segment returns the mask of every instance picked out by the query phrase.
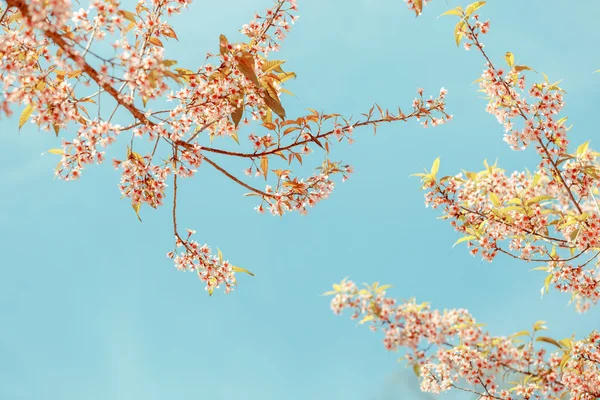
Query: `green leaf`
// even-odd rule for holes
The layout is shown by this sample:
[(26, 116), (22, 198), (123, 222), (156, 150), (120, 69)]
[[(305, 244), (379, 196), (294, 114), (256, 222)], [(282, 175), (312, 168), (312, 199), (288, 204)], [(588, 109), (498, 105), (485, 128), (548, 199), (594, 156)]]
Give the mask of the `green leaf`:
[(54, 148), (47, 151), (48, 153), (53, 154), (61, 155), (65, 154), (63, 149), (55, 148)]
[(374, 316), (372, 315), (368, 315), (366, 316), (359, 321), (359, 324), (363, 324), (374, 319)]

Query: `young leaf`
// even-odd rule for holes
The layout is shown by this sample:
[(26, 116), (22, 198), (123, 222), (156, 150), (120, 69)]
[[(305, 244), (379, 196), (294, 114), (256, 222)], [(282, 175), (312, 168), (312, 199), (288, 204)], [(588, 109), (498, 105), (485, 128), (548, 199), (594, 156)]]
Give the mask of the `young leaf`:
[(467, 18), (471, 16), (475, 11), (487, 3), (484, 1), (478, 1), (476, 2), (471, 4), (466, 8), (465, 13)]
[(556, 341), (556, 340), (549, 337), (545, 337), (541, 336), (537, 338), (536, 341), (541, 342), (549, 343), (555, 345), (556, 347), (561, 348), (561, 347), (560, 343)]
[(226, 36), (221, 34), (220, 37), (220, 54), (223, 55), (224, 55), (229, 52), (228, 47), (229, 44), (227, 39)]
[(141, 207), (141, 203), (139, 202), (135, 203), (132, 203), (132, 206), (134, 210), (139, 221), (142, 222), (139, 212)]
[(440, 15), (440, 16), (451, 15), (456, 15), (460, 17), (462, 17), (464, 13), (462, 9), (463, 8), (459, 6), (455, 8), (447, 11)]
[(520, 331), (511, 335), (512, 338), (514, 338), (522, 336), (528, 336), (530, 335), (529, 331), (525, 330), (521, 330), (523, 331)]
[[(256, 275), (244, 268), (239, 267), (235, 266), (232, 266), (232, 270), (235, 272), (238, 272), (245, 273), (251, 276), (255, 276)], [(333, 293), (335, 293), (334, 291)]]
[(418, 16), (422, 13), (423, 1), (424, 0), (413, 0), (413, 4), (416, 15), (417, 16)]
[(261, 159), (260, 166), (262, 171), (266, 181), (267, 178), (269, 161), (267, 156), (262, 156)]
[(59, 148), (54, 148), (47, 151), (47, 152), (51, 154), (63, 155), (64, 154), (64, 150)]
[(148, 38), (148, 42), (156, 46), (163, 47), (163, 43), (158, 38), (153, 36), (149, 40)]
[(439, 169), (440, 159), (439, 157), (435, 159), (432, 165), (430, 173), (434, 179)]
[(586, 153), (588, 149), (589, 143), (590, 142), (585, 142), (578, 146), (578, 147), (576, 151), (576, 155), (579, 156), (580, 156)]
[(471, 236), (466, 236), (461, 238), (456, 241), (452, 247), (455, 247), (456, 245), (465, 241), (467, 241), (471, 240), (476, 239), (476, 236), (470, 235)]
[(534, 331), (545, 330), (549, 329), (545, 326), (546, 322), (547, 321), (539, 320), (541, 321), (536, 321), (533, 326), (534, 330)]
[(489, 196), (490, 200), (493, 206), (498, 207), (502, 204), (501, 203), (499, 197), (495, 193), (491, 192), (490, 191)]
[(461, 19), (456, 25), (455, 28), (454, 32), (455, 40), (458, 47), (459, 45), (463, 35), (463, 29), (465, 25), (465, 21)]
[(26, 106), (26, 107), (21, 114), (19, 120), (19, 126), (18, 124), (19, 130), (20, 130), (24, 124), (28, 121), (32, 114), (34, 110), (34, 108), (32, 104), (31, 103)]
[(506, 63), (507, 61), (508, 66), (512, 68), (514, 64), (514, 57), (513, 53), (509, 52), (506, 52), (505, 57)]

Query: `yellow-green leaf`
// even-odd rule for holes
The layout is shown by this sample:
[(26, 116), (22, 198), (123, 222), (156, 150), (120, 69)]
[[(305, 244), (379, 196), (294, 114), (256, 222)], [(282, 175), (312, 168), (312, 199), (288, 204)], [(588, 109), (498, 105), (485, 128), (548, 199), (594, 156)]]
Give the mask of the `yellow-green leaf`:
[(435, 159), (432, 165), (430, 173), (434, 179), (439, 169), (440, 159), (439, 157)]
[(475, 237), (477, 236), (470, 235), (469, 236), (465, 236), (457, 240), (452, 247), (454, 247), (460, 243), (464, 242), (465, 241), (469, 241), (477, 238)]
[(413, 364), (413, 371), (417, 377), (420, 377), (420, 365), (418, 364)]
[(506, 52), (505, 57), (506, 63), (507, 61), (508, 66), (512, 68), (514, 64), (514, 57), (513, 53), (509, 52)]
[(541, 321), (536, 321), (533, 326), (534, 331), (545, 330), (549, 329), (545, 326), (546, 322), (547, 321), (539, 320)]
[[(244, 268), (239, 267), (235, 266), (232, 266), (232, 270), (235, 272), (238, 272), (245, 273), (251, 276), (255, 276), (253, 273)], [(327, 292), (326, 295), (333, 294), (335, 294), (335, 292)]]
[(498, 207), (501, 205), (500, 199), (499, 199), (498, 195), (492, 192), (490, 192), (489, 195), (490, 200), (493, 205), (493, 206)]
[(386, 284), (387, 285), (383, 285), (377, 288), (375, 292), (378, 293), (380, 293), (392, 287), (392, 285)]
[(454, 34), (456, 44), (457, 44), (458, 47), (459, 45), (463, 35), (463, 29), (465, 25), (465, 21), (461, 19), (456, 25), (455, 27)]
[(526, 330), (523, 330), (511, 335), (511, 337), (516, 338), (516, 337), (525, 336), (529, 336), (530, 334), (530, 332)]
[(48, 153), (53, 154), (61, 155), (65, 154), (64, 150), (59, 148), (54, 148), (47, 151)]
[(538, 271), (536, 270), (544, 271), (548, 271), (549, 267), (547, 266), (539, 266), (541, 267), (536, 267), (529, 270), (532, 271)]
[(589, 143), (590, 142), (585, 142), (578, 146), (578, 147), (576, 151), (576, 155), (579, 156), (580, 156), (586, 153), (588, 149)]
[(471, 16), (475, 11), (487, 3), (484, 1), (478, 1), (476, 2), (471, 4), (466, 7), (465, 13), (467, 18)]
[(447, 11), (440, 15), (440, 16), (451, 15), (456, 15), (462, 17), (464, 13), (462, 7), (459, 6), (455, 8)]
[(553, 274), (548, 274), (546, 278), (545, 277), (544, 286), (545, 292), (548, 293), (549, 289), (549, 287), (551, 283), (553, 276)]
[(28, 121), (32, 114), (34, 110), (34, 108), (32, 104), (30, 102), (22, 112), (19, 119), (19, 126), (18, 124), (19, 130), (20, 130), (24, 124)]

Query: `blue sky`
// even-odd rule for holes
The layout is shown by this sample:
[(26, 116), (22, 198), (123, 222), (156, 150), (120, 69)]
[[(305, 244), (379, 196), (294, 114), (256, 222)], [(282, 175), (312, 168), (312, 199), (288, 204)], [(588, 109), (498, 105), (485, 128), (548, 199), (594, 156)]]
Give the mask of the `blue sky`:
[[(199, 239), (221, 249), (229, 260), (256, 273), (254, 278), (241, 275), (239, 291), (209, 297), (196, 277), (176, 271), (164, 254), (172, 248), (170, 209), (142, 209), (143, 224), (137, 221), (128, 201), (119, 199), (117, 172), (108, 165), (88, 167), (79, 182), (51, 180), (57, 156), (39, 154), (60, 144), (53, 134), (38, 131), (30, 123), (18, 134), (16, 118), (0, 120), (0, 181), (4, 183), (0, 204), (2, 266), (0, 273), (0, 399), (62, 400), (247, 399), (334, 399), (357, 400), (415, 398), (412, 372), (382, 347), (380, 336), (344, 317), (334, 317), (322, 292), (347, 275), (357, 282), (377, 281), (394, 284), (389, 295), (432, 302), (438, 308), (466, 307), (495, 334), (508, 334), (528, 327), (537, 320), (547, 320), (553, 336), (582, 335), (598, 327), (599, 309), (582, 316), (567, 306), (568, 296), (552, 293), (540, 300), (543, 272), (527, 272), (534, 266), (499, 257), (492, 265), (470, 256), (463, 246), (451, 247), (458, 235), (431, 210), (424, 208), (418, 180), (408, 176), (429, 166), (440, 155), (442, 174), (481, 168), (483, 159), (496, 160), (507, 170), (535, 167), (535, 153), (512, 153), (502, 141), (502, 128), (484, 111), (485, 103), (473, 82), (484, 67), (480, 55), (455, 48), (452, 35), (455, 19), (436, 16), (462, 2), (434, 0), (417, 20), (400, 0), (298, 0), (300, 17), (279, 55), (299, 77), (286, 86), (297, 96), (284, 99), (290, 117), (302, 115), (307, 107), (357, 116), (376, 102), (385, 107), (409, 107), (417, 86), (434, 95), (443, 86), (448, 89), (448, 108), (455, 117), (451, 124), (435, 129), (423, 129), (415, 122), (381, 127), (375, 138), (370, 130), (355, 131), (356, 144), (336, 146), (333, 156), (353, 164), (356, 172), (305, 217), (290, 214), (282, 219), (254, 213), (255, 199), (241, 197), (245, 191), (208, 168), (201, 168), (196, 178), (181, 184), (179, 212), (180, 225), (197, 229)], [(600, 67), (600, 55), (588, 45), (600, 41), (596, 18), (600, 5), (595, 1), (503, 0), (486, 5), (481, 12), (491, 19), (491, 33), (483, 39), (491, 56), (500, 64), (505, 51), (513, 51), (516, 61), (546, 73), (553, 80), (563, 79), (573, 145), (589, 139), (597, 149), (595, 122), (600, 76), (591, 73)], [(271, 4), (270, 0), (197, 1), (173, 23), (181, 42), (171, 42), (169, 58), (176, 58), (182, 66), (198, 66), (207, 51), (216, 51), (219, 33), (235, 39), (239, 27)], [(135, 2), (126, 0), (123, 8), (133, 8)]]

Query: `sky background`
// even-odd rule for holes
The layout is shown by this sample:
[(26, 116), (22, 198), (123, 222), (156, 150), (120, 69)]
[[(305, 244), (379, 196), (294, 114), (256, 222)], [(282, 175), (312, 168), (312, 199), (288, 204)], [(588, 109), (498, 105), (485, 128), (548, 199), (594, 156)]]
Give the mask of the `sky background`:
[[(211, 298), (194, 275), (178, 272), (164, 255), (173, 248), (170, 209), (142, 209), (143, 224), (138, 222), (128, 200), (119, 200), (118, 173), (108, 164), (88, 167), (78, 182), (51, 180), (58, 156), (41, 153), (60, 144), (54, 135), (28, 124), (18, 133), (18, 116), (0, 120), (0, 223), (2, 263), (0, 274), (0, 399), (88, 400), (221, 399), (293, 400), (322, 399), (367, 400), (417, 398), (412, 371), (396, 361), (398, 355), (384, 351), (381, 335), (331, 313), (328, 298), (319, 295), (346, 276), (357, 282), (381, 282), (394, 284), (388, 295), (431, 302), (436, 308), (466, 308), (495, 335), (506, 335), (529, 327), (537, 320), (547, 320), (552, 337), (581, 336), (599, 327), (600, 311), (597, 307), (583, 317), (567, 306), (568, 296), (552, 292), (540, 300), (544, 272), (527, 272), (533, 266), (499, 256), (492, 264), (470, 256), (463, 245), (451, 248), (458, 236), (446, 222), (436, 219), (437, 213), (424, 207), (418, 179), (408, 175), (427, 168), (440, 155), (442, 175), (481, 168), (483, 159), (496, 160), (507, 170), (536, 167), (534, 152), (512, 153), (502, 140), (503, 129), (485, 110), (486, 104), (473, 81), (480, 75), (484, 62), (479, 54), (457, 49), (452, 35), (456, 17), (436, 17), (463, 2), (434, 0), (417, 20), (401, 0), (298, 0), (300, 18), (277, 56), (299, 77), (285, 86), (297, 96), (284, 98), (289, 117), (304, 115), (307, 107), (357, 116), (376, 102), (385, 107), (409, 107), (418, 87), (435, 96), (442, 86), (449, 90), (447, 105), (455, 120), (446, 126), (425, 130), (415, 122), (382, 126), (375, 138), (370, 129), (355, 131), (356, 144), (335, 146), (332, 158), (351, 163), (357, 171), (305, 217), (291, 214), (281, 218), (255, 213), (255, 198), (243, 198), (245, 190), (203, 165), (195, 179), (180, 184), (179, 226), (198, 230), (198, 239), (222, 250), (227, 259), (254, 272), (256, 277), (239, 276), (239, 289), (228, 296), (217, 290)], [(552, 81), (563, 79), (567, 104), (564, 114), (573, 124), (572, 145), (591, 139), (591, 147), (598, 147), (596, 120), (600, 76), (591, 73), (600, 67), (597, 21), (600, 5), (597, 1), (501, 0), (488, 3), (481, 14), (491, 20), (491, 33), (482, 39), (496, 64), (502, 64), (505, 51), (513, 51), (516, 62), (546, 73)], [(223, 32), (234, 41), (240, 26), (272, 4), (270, 0), (194, 1), (188, 12), (172, 22), (181, 42), (170, 41), (168, 56), (188, 68), (201, 64), (207, 51), (217, 52), (218, 36)], [(133, 9), (135, 2), (124, 0), (122, 8)], [(306, 160), (318, 165), (321, 156), (314, 155)], [(242, 130), (241, 139), (257, 128)], [(443, 398), (472, 398), (453, 394)]]

